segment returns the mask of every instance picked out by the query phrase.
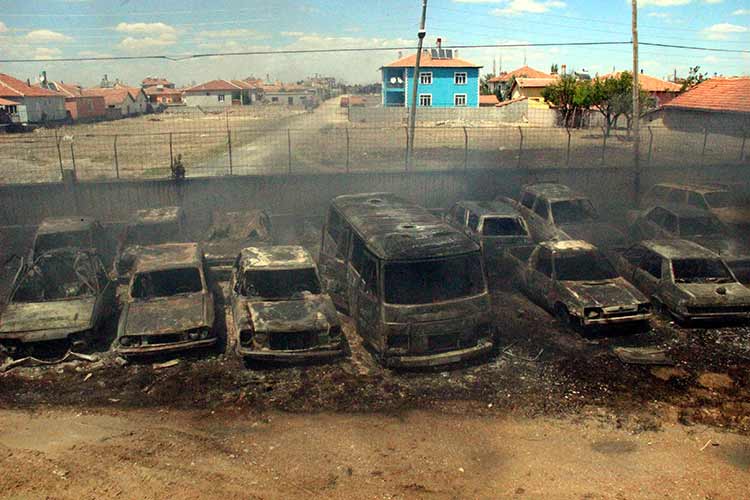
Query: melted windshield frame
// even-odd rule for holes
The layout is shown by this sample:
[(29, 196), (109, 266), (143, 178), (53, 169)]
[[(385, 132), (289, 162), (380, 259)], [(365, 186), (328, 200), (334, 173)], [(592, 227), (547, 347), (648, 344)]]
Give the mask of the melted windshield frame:
[[(186, 266), (166, 269), (156, 269), (134, 273), (130, 290), (130, 295), (134, 300), (147, 301), (185, 295), (190, 295), (204, 292), (206, 288), (203, 275), (200, 268), (196, 266)], [(193, 274), (193, 276), (180, 276), (180, 272)]]
[(736, 280), (726, 264), (723, 260), (716, 258), (681, 258), (679, 259), (673, 259), (670, 264), (675, 283), (734, 283)]
[[(607, 258), (601, 253), (597, 251), (585, 251), (583, 252), (570, 252), (556, 253), (554, 259), (554, 271), (556, 280), (561, 281), (584, 282), (590, 281), (592, 282), (613, 280), (620, 276)], [(576, 271), (583, 273), (588, 272), (589, 276), (570, 276)], [(564, 269), (561, 264), (566, 261)]]
[[(242, 273), (237, 292), (245, 298), (254, 299), (261, 299), (265, 301), (278, 301), (303, 299), (305, 295), (318, 295), (322, 293), (322, 289), (319, 277), (314, 266), (288, 269), (247, 269)], [(252, 284), (249, 280), (255, 280)]]

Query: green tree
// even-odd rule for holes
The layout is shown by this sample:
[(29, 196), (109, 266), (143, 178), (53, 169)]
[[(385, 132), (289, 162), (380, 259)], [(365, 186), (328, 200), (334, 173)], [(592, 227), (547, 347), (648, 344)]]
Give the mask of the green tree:
[[(619, 117), (624, 116), (627, 121), (627, 130), (631, 129), (633, 111), (632, 100), (633, 79), (632, 73), (625, 71), (615, 76), (603, 79), (598, 78), (583, 86), (588, 106), (593, 107), (604, 117), (605, 127), (605, 135), (609, 135), (612, 128), (616, 126)], [(654, 101), (647, 92), (640, 90), (640, 105), (639, 116), (654, 106)]]
[(489, 80), (495, 75), (488, 73), (481, 77), (480, 82), (480, 95), (488, 95), (492, 94), (490, 87)]
[(684, 91), (702, 82), (707, 79), (707, 73), (701, 73), (699, 64), (698, 66), (690, 67), (689, 70), (688, 75), (683, 82), (681, 91)]
[(561, 75), (560, 79), (555, 84), (545, 87), (542, 91), (542, 97), (548, 102), (558, 107), (562, 117), (563, 123), (566, 128), (576, 125), (583, 108), (588, 106), (589, 94), (589, 90), (584, 88), (585, 84), (581, 82), (573, 75)]

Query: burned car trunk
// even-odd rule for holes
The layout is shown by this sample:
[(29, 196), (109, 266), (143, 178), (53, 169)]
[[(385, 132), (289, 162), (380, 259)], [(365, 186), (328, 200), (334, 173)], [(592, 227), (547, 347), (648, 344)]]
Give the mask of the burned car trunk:
[(193, 243), (159, 245), (142, 248), (138, 256), (120, 317), (114, 350), (123, 355), (130, 356), (175, 352), (210, 346), (216, 344), (214, 297), (208, 286), (205, 270), (203, 254), (197, 244)]
[(85, 348), (95, 338), (104, 322), (114, 309), (115, 293), (115, 284), (111, 282), (99, 257), (93, 252), (70, 248), (64, 248), (43, 253), (30, 265), (25, 265), (18, 274), (9, 303), (0, 317), (0, 344), (13, 355), (32, 354), (54, 343), (80, 350)]
[(232, 273), (232, 315), (234, 326), (236, 350), (239, 355), (248, 359), (281, 362), (295, 362), (315, 360), (325, 360), (344, 355), (347, 346), (335, 308), (329, 295), (322, 292), (315, 263), (304, 248), (296, 246), (245, 247), (237, 258)]
[(226, 212), (213, 212), (211, 216), (211, 225), (207, 239), (201, 242), (206, 258), (207, 263), (214, 277), (220, 280), (230, 280), (234, 262), (237, 256), (244, 247), (273, 245), (273, 236), (271, 218), (265, 210), (257, 210)]
[(708, 249), (687, 240), (648, 240), (614, 253), (612, 259), (619, 271), (645, 294), (650, 297), (656, 308), (673, 316), (680, 321), (743, 319), (750, 318), (750, 290), (740, 283), (721, 257)]
[(160, 208), (144, 209), (136, 211), (134, 218), (126, 227), (120, 238), (114, 265), (114, 271), (121, 283), (126, 283), (130, 277), (137, 257), (142, 247), (167, 243), (178, 243), (186, 241), (185, 218), (184, 210), (180, 207), (162, 207)]
[(522, 289), (530, 298), (555, 314), (564, 325), (585, 329), (602, 328), (618, 324), (634, 324), (647, 322), (651, 316), (651, 305), (646, 297), (617, 273), (603, 254), (595, 246), (583, 241), (543, 242), (533, 250), (526, 261), (517, 260)]

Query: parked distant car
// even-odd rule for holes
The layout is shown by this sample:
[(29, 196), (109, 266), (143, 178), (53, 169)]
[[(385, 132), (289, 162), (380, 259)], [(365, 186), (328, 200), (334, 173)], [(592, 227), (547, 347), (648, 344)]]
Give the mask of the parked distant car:
[(54, 344), (61, 344), (77, 350), (85, 349), (97, 335), (106, 319), (114, 309), (116, 285), (111, 281), (99, 257), (93, 251), (71, 248), (48, 250), (38, 255), (32, 264), (24, 263), (16, 276), (10, 300), (0, 318), (0, 344), (12, 355), (33, 354)]
[(231, 281), (231, 302), (237, 353), (244, 358), (282, 362), (329, 359), (344, 354), (346, 343), (334, 305), (329, 295), (322, 292), (316, 265), (305, 249), (299, 246), (272, 246), (268, 247), (249, 247), (242, 250), (235, 263)]
[(501, 197), (499, 199), (513, 204), (525, 219), (534, 240), (538, 242), (550, 240), (584, 240), (603, 248), (619, 245), (625, 243), (625, 235), (613, 225), (600, 221), (597, 213), (589, 199), (583, 195), (575, 192), (565, 185), (554, 183), (539, 183), (524, 187), (519, 201)]
[(214, 276), (223, 279), (229, 279), (233, 265), (239, 252), (245, 247), (252, 246), (271, 245), (273, 241), (271, 218), (266, 211), (257, 209), (243, 211), (221, 212), (214, 212), (211, 217), (211, 225), (207, 239), (201, 242), (202, 247), (208, 264)]
[(629, 230), (632, 241), (663, 239), (687, 239), (712, 250), (722, 256), (742, 281), (750, 280), (750, 251), (744, 242), (737, 238), (710, 212), (692, 207), (656, 206), (641, 212), (632, 212), (629, 216), (630, 221)]
[(203, 252), (196, 243), (174, 243), (143, 247), (137, 257), (133, 274), (119, 320), (115, 351), (123, 355), (139, 355), (181, 351), (210, 346), (217, 342), (214, 327), (215, 316), (214, 298), (207, 281)]
[(651, 305), (646, 297), (617, 273), (605, 256), (594, 246), (584, 241), (548, 241), (540, 244), (531, 251), (520, 248), (510, 252), (511, 257), (515, 257), (518, 267), (521, 288), (530, 298), (555, 314), (562, 324), (578, 328), (602, 327), (617, 324), (646, 322), (651, 316)]
[(696, 243), (684, 240), (647, 240), (613, 254), (612, 261), (619, 272), (649, 297), (657, 309), (669, 313), (681, 321), (711, 319), (750, 318), (750, 290), (740, 283), (720, 256)]
[(69, 247), (71, 248), (92, 249), (99, 254), (105, 265), (111, 264), (114, 245), (99, 222), (95, 218), (79, 216), (66, 216), (64, 217), (53, 217), (45, 218), (38, 227), (28, 258), (28, 263), (33, 263), (37, 256), (52, 250)]
[(750, 205), (728, 186), (721, 184), (687, 184), (661, 183), (652, 187), (643, 198), (641, 206), (646, 209), (655, 206), (673, 205), (679, 207), (690, 207), (711, 212), (720, 221), (727, 226), (746, 229), (750, 226)]
[(508, 248), (520, 245), (528, 245), (532, 243), (531, 237), (526, 223), (514, 206), (506, 202), (500, 201), (459, 201), (453, 205), (445, 217), (448, 223), (467, 234), (471, 239), (480, 245), (486, 263), (490, 262), (497, 263), (504, 255)]
[(143, 246), (155, 245), (167, 243), (178, 243), (187, 241), (185, 225), (186, 226), (184, 210), (180, 207), (173, 206), (159, 208), (143, 209), (136, 211), (134, 218), (127, 226), (119, 242), (115, 264), (116, 275), (125, 282), (129, 279), (136, 257)]

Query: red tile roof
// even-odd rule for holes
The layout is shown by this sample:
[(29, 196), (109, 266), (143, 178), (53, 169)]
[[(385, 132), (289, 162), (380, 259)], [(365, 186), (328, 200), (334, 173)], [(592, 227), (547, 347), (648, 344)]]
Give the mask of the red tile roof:
[[(82, 96), (82, 89), (80, 85), (70, 84), (65, 84), (61, 82), (53, 81), (49, 81), (47, 89), (62, 95), (67, 98), (72, 97), (77, 97)], [(35, 83), (33, 87), (43, 88), (40, 83)]]
[(737, 77), (735, 78), (713, 78), (699, 84), (665, 104), (662, 108), (669, 109), (692, 109), (696, 110), (743, 113), (750, 113), (750, 77)]
[(523, 101), (528, 99), (528, 97), (524, 96), (521, 97), (500, 102), (494, 107), (503, 107), (514, 103)]
[(183, 91), (186, 93), (216, 91), (222, 91), (233, 92), (244, 89), (255, 89), (256, 86), (242, 80), (213, 80), (202, 84), (188, 88)]
[(156, 86), (151, 86), (144, 89), (144, 93), (147, 95), (180, 95), (183, 93), (182, 89), (165, 88), (161, 88)]
[(499, 101), (496, 95), (492, 94), (488, 95), (480, 95), (479, 98), (479, 104), (481, 105), (485, 105), (490, 106), (495, 105), (499, 103)]
[(553, 85), (558, 82), (559, 78), (557, 77), (535, 78), (531, 78), (517, 77), (515, 81), (515, 85), (524, 88), (541, 88)]
[(91, 88), (83, 90), (83, 96), (100, 96), (104, 97), (106, 106), (114, 106), (121, 105), (126, 100), (128, 96), (132, 97), (128, 88)]
[(0, 97), (61, 97), (58, 93), (38, 87), (31, 86), (22, 81), (10, 76), (6, 74), (0, 73)]
[[(433, 59), (429, 51), (423, 51), (420, 61), (420, 68), (448, 67), (459, 68), (480, 68), (483, 66), (469, 62), (465, 60), (456, 58), (448, 59)], [(412, 54), (384, 66), (385, 67), (414, 67), (416, 62), (416, 54)]]
[(1, 98), (0, 99), (0, 105), (9, 106), (14, 106), (19, 104), (17, 102)]
[(513, 77), (543, 78), (551, 78), (553, 75), (537, 70), (528, 66), (523, 66), (510, 72), (505, 72), (490, 79), (489, 82), (497, 83), (498, 82), (507, 82)]
[[(644, 74), (639, 74), (639, 84), (642, 90), (649, 92), (680, 92), (681, 88), (681, 85), (654, 77)], [(618, 78), (622, 72), (613, 73), (601, 76), (602, 79), (613, 78)]]
[(143, 87), (161, 85), (165, 86), (172, 85), (172, 82), (164, 78), (154, 77), (147, 77), (141, 81)]

